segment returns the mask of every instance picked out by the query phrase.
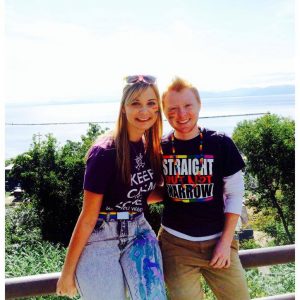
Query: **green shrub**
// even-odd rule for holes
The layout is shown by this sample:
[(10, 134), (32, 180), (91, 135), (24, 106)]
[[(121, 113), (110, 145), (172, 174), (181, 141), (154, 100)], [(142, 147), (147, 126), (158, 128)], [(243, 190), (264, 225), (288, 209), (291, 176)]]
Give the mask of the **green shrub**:
[(67, 141), (64, 146), (59, 147), (55, 138), (51, 135), (47, 135), (46, 139), (38, 142), (34, 135), (33, 142), (29, 151), (16, 157), (12, 172), (12, 176), (20, 181), (23, 188), (39, 216), (39, 225), (43, 239), (57, 243), (61, 243), (66, 246), (68, 243), (81, 209), (82, 201), (82, 188), (85, 166), (85, 156), (89, 148), (97, 136), (106, 132), (97, 125), (91, 124), (86, 135), (81, 137), (81, 142), (77, 142)]
[[(43, 241), (39, 227), (39, 215), (31, 203), (21, 203), (16, 206), (10, 206), (6, 208), (5, 223), (5, 237), (6, 241), (5, 246), (5, 277), (9, 278), (55, 272), (60, 272), (63, 264), (66, 252), (66, 249), (59, 244), (55, 245), (47, 241)], [(31, 297), (25, 299), (70, 299), (66, 297), (60, 297), (53, 295), (38, 297)]]
[(252, 249), (261, 248), (261, 247), (254, 239), (250, 239), (248, 240), (244, 240), (239, 242), (239, 247), (241, 250)]
[(251, 299), (254, 298), (264, 297), (277, 295), (282, 294), (295, 292), (295, 268), (294, 263), (283, 265), (278, 265), (270, 267), (270, 274), (263, 274), (257, 269), (251, 269), (246, 271), (246, 275)]
[(39, 227), (40, 225), (40, 221), (37, 213), (34, 207), (31, 203), (21, 203), (16, 207), (7, 207), (5, 215), (5, 233), (6, 251), (14, 250), (13, 249), (21, 246), (29, 244), (33, 244), (37, 241), (41, 239), (41, 235)]
[(34, 244), (23, 245), (22, 247), (16, 247), (10, 250), (6, 255), (6, 268), (5, 273), (6, 277), (15, 277), (56, 272), (60, 272), (65, 258), (66, 249), (59, 245), (54, 245), (49, 242), (43, 241), (35, 241)]
[(266, 227), (264, 230), (281, 244), (294, 243), (295, 225), (295, 121), (289, 118), (284, 118), (273, 114), (269, 114), (254, 120), (246, 120), (238, 124), (233, 133), (233, 139), (245, 157), (246, 163), (246, 182), (247, 188), (255, 194), (247, 200), (247, 204), (253, 208), (255, 213), (262, 212), (267, 215), (270, 211), (275, 219), (272, 225), (279, 223), (281, 225)]

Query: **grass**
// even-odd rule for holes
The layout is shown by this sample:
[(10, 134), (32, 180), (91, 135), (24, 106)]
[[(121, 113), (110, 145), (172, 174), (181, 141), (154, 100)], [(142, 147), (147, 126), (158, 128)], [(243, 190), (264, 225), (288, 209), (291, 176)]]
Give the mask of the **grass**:
[(23, 246), (13, 245), (6, 253), (5, 275), (7, 278), (11, 277), (15, 277), (56, 272), (60, 272), (64, 260), (66, 249), (62, 247), (57, 245), (53, 245), (48, 242), (38, 241), (30, 245)]
[[(54, 245), (49, 242), (43, 241), (35, 241), (34, 243), (25, 246), (21, 246), (15, 245), (9, 249), (6, 253), (5, 268), (5, 272), (6, 278), (42, 274), (56, 272), (60, 272), (64, 261), (66, 250), (64, 247), (58, 245)], [(49, 295), (47, 296), (39, 296), (35, 297), (23, 298), (24, 299), (45, 299), (49, 300), (58, 299), (71, 299), (67, 297), (61, 297), (54, 295)], [(76, 299), (80, 299), (77, 296)]]

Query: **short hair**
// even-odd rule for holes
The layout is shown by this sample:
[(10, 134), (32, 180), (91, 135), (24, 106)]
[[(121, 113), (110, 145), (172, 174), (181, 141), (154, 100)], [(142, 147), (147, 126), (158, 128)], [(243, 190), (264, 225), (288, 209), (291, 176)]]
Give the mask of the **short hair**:
[(201, 101), (199, 93), (196, 87), (195, 87), (189, 82), (179, 77), (175, 77), (171, 83), (166, 90), (166, 91), (163, 92), (162, 97), (162, 103), (164, 106), (164, 100), (166, 96), (169, 92), (174, 91), (179, 92), (186, 88), (191, 90), (201, 105)]

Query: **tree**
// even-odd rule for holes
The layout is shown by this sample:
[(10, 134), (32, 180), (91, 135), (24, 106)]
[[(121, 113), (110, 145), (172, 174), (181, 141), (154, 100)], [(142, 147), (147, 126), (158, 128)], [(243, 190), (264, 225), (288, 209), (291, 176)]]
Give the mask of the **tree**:
[[(286, 237), (282, 237), (283, 242), (294, 243), (295, 220), (294, 222), (295, 213), (295, 122), (290, 119), (270, 114), (254, 120), (240, 122), (235, 129), (233, 135), (233, 139), (238, 147), (245, 156), (246, 160), (246, 173), (248, 177), (248, 182), (251, 182), (248, 188), (257, 194), (249, 200), (249, 204), (255, 208), (256, 212), (261, 211), (265, 214), (271, 213), (273, 207), (276, 212), (275, 221), (282, 223)], [(274, 226), (272, 234), (276, 236), (279, 230)]]
[(65, 145), (59, 147), (55, 138), (50, 134), (46, 136), (46, 139), (38, 142), (35, 135), (30, 150), (16, 157), (14, 161), (14, 166), (12, 170), (12, 176), (18, 179), (26, 193), (26, 197), (30, 198), (39, 217), (41, 232), (43, 239), (55, 242), (59, 242), (67, 245), (81, 209), (82, 201), (82, 187), (85, 165), (85, 156), (87, 151), (92, 144), (96, 137), (105, 132), (99, 125), (90, 124), (86, 135), (81, 136), (81, 141), (77, 142), (67, 141)]

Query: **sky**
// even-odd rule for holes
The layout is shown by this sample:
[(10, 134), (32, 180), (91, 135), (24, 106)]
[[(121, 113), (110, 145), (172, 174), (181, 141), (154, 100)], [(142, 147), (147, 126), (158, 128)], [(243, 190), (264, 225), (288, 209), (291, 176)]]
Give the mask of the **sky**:
[(5, 41), (6, 45), (5, 74), (5, 95), (6, 103), (46, 102), (73, 99), (119, 99), (121, 94), (124, 76), (135, 74), (152, 74), (158, 78), (158, 85), (162, 89), (177, 75), (189, 80), (201, 90), (210, 91), (221, 91), (245, 87), (263, 87), (271, 85), (294, 84), (294, 0), (253, 0), (249, 1), (227, 0), (175, 0), (153, 1), (81, 0), (5, 0)]

